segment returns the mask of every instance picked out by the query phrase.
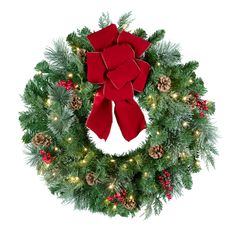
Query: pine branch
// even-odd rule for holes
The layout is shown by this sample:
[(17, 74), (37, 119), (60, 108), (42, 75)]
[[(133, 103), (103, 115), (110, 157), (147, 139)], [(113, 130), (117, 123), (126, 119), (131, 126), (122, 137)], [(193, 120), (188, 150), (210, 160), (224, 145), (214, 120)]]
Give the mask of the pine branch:
[(158, 30), (154, 32), (148, 39), (148, 40), (150, 43), (155, 44), (159, 41), (163, 39), (165, 34), (165, 30)]
[(156, 50), (156, 54), (158, 58), (157, 60), (162, 64), (165, 65), (173, 65), (179, 63), (181, 59), (181, 56), (179, 50), (179, 46), (176, 44), (170, 43), (172, 42), (166, 42), (164, 41), (158, 44), (157, 43)]
[(60, 71), (65, 71), (65, 70), (69, 63), (69, 56), (70, 54), (69, 49), (63, 39), (59, 39), (59, 40), (53, 42), (53, 48), (50, 47), (46, 49), (45, 53), (45, 57), (48, 59), (51, 64), (53, 70)]
[(101, 29), (106, 27), (111, 24), (111, 22), (110, 17), (108, 12), (104, 13), (102, 13), (101, 17), (99, 19), (99, 23), (98, 24)]
[(119, 18), (118, 23), (118, 28), (120, 31), (124, 28), (128, 29), (129, 25), (133, 22), (134, 19), (130, 19), (131, 15), (132, 15), (132, 11), (129, 12), (124, 14)]

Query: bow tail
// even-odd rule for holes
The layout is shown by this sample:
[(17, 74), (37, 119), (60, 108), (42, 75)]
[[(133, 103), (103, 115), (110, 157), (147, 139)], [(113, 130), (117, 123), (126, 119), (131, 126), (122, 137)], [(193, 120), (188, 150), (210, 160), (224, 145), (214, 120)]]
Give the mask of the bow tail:
[(86, 122), (86, 126), (90, 129), (97, 134), (98, 137), (105, 140), (108, 138), (112, 124), (112, 102), (104, 97), (103, 95), (102, 88), (103, 90), (102, 86), (97, 92), (95, 96), (93, 105), (92, 110)]
[(128, 99), (130, 100), (123, 100), (115, 101), (115, 113), (117, 121), (123, 136), (127, 141), (129, 141), (136, 137), (142, 130), (146, 128), (146, 122), (142, 111), (141, 110), (139, 106), (133, 99)]

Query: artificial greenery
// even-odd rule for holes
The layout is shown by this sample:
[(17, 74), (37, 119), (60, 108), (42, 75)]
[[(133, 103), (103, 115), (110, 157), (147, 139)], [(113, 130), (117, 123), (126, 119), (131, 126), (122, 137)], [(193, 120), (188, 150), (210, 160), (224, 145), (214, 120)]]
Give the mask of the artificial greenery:
[[(200, 160), (214, 167), (214, 155), (218, 153), (215, 147), (216, 136), (216, 129), (212, 124), (210, 117), (215, 111), (214, 103), (208, 101), (204, 117), (200, 118), (198, 106), (193, 109), (186, 103), (186, 97), (193, 92), (202, 96), (206, 93), (203, 81), (194, 73), (199, 64), (194, 60), (182, 65), (178, 45), (163, 41), (164, 30), (158, 30), (148, 37), (146, 31), (140, 28), (134, 30), (133, 34), (149, 40), (152, 44), (143, 57), (152, 67), (144, 92), (135, 94), (139, 104), (142, 108), (148, 111), (149, 121), (147, 129), (148, 139), (137, 150), (126, 153), (121, 156), (105, 154), (95, 146), (88, 136), (85, 123), (92, 106), (93, 99), (98, 87), (88, 82), (86, 78), (86, 58), (77, 54), (82, 49), (93, 51), (86, 37), (91, 32), (89, 28), (85, 27), (67, 36), (67, 43), (62, 40), (55, 41), (53, 47), (47, 49), (45, 55), (46, 59), (35, 66), (36, 73), (33, 79), (28, 82), (22, 97), (27, 109), (20, 113), (20, 122), (24, 131), (23, 142), (27, 144), (28, 163), (36, 168), (39, 174), (44, 177), (51, 192), (66, 202), (73, 202), (77, 209), (88, 209), (94, 212), (101, 212), (110, 216), (118, 214), (122, 216), (135, 215), (142, 207), (147, 218), (153, 212), (158, 215), (167, 199), (163, 188), (158, 179), (165, 169), (170, 173), (171, 191), (174, 196), (182, 195), (182, 188), (191, 189), (192, 185), (192, 174), (200, 171)], [(73, 92), (57, 85), (60, 80), (71, 80), (78, 87), (73, 91), (82, 99), (82, 107), (74, 112), (69, 105)], [(125, 189), (127, 194), (125, 198), (133, 198), (137, 205), (132, 209), (127, 209), (121, 204), (116, 205), (112, 202), (107, 200), (107, 197)], [(35, 146), (31, 141), (34, 136), (41, 131), (52, 138), (51, 146)], [(171, 89), (167, 92), (160, 92), (157, 88), (158, 79), (164, 75), (171, 78)], [(165, 152), (161, 158), (153, 159), (149, 154), (149, 148), (158, 145), (163, 145)], [(120, 17), (118, 24), (119, 29), (129, 26), (131, 13), (127, 13)], [(50, 164), (45, 164), (42, 160), (40, 149), (49, 152), (56, 159)], [(99, 20), (99, 25), (102, 29), (111, 23), (108, 13), (102, 15)], [(87, 173), (94, 173), (97, 183), (91, 186), (86, 181)]]

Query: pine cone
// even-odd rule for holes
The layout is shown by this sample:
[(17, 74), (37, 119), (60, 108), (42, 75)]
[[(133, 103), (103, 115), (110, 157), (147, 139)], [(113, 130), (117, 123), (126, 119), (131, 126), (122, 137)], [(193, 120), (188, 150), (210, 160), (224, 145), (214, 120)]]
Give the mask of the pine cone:
[(80, 48), (82, 49), (78, 48), (77, 51), (77, 55), (80, 57), (85, 57), (86, 55), (87, 50), (85, 49), (84, 49)]
[(82, 105), (82, 101), (81, 99), (77, 94), (73, 93), (72, 98), (70, 104), (71, 109), (75, 111), (75, 110), (79, 110), (80, 109)]
[(124, 207), (129, 210), (134, 210), (132, 209), (136, 208), (137, 205), (135, 200), (133, 198), (131, 199), (127, 199), (122, 203), (123, 207)]
[(88, 185), (92, 186), (96, 184), (98, 183), (96, 182), (98, 182), (94, 173), (93, 172), (89, 172), (86, 176), (85, 178)]
[(157, 85), (158, 90), (162, 92), (166, 92), (170, 89), (171, 85), (171, 79), (169, 77), (165, 76), (161, 76), (159, 79), (159, 81)]
[(37, 146), (50, 146), (52, 142), (51, 140), (51, 136), (50, 138), (47, 134), (46, 136), (43, 132), (39, 132), (41, 133), (37, 133), (32, 139), (32, 143)]
[(192, 110), (196, 107), (196, 102), (197, 104), (196, 100), (195, 96), (194, 96), (191, 94), (190, 94), (186, 96), (186, 102), (190, 107)]
[(151, 147), (149, 149), (149, 156), (155, 159), (161, 158), (163, 156), (164, 152), (163, 146), (162, 145), (159, 145)]

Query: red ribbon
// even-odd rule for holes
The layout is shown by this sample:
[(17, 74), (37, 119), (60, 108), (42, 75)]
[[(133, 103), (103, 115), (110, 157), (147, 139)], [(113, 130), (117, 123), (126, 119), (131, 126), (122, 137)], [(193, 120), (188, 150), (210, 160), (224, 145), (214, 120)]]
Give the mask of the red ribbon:
[(129, 141), (136, 137), (142, 130), (146, 128), (146, 122), (143, 114), (139, 106), (133, 98), (134, 94), (134, 90), (142, 93), (144, 89), (150, 68), (150, 66), (147, 62), (138, 59), (147, 49), (150, 45), (150, 42), (124, 31), (119, 32), (115, 24), (108, 25), (109, 26), (87, 36), (87, 37), (95, 51), (95, 52), (87, 52), (87, 78), (89, 82), (101, 85), (95, 96), (92, 110), (86, 122), (87, 127), (94, 131), (98, 137), (105, 140), (108, 138), (112, 124), (112, 100), (115, 104), (115, 115), (122, 134), (125, 139)]

